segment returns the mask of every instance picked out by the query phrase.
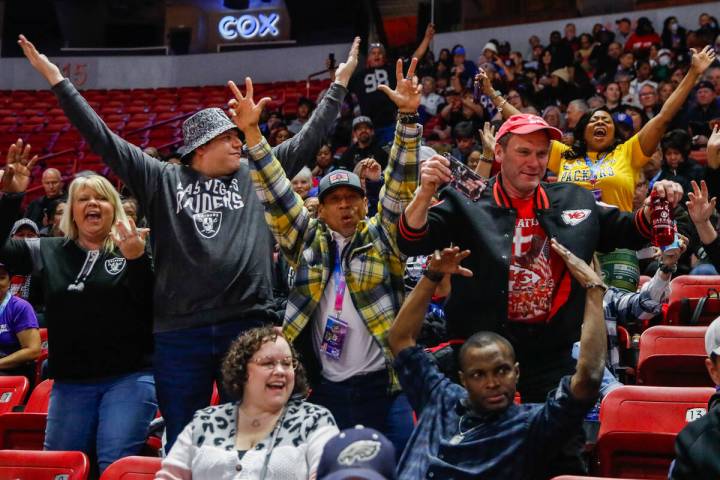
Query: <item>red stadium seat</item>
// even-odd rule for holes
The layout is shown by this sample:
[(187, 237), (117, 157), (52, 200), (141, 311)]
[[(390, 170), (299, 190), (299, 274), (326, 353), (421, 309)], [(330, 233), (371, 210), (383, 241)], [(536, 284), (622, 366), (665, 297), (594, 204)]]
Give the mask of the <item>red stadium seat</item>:
[(42, 450), (43, 446), (47, 419), (47, 413), (9, 412), (0, 414), (0, 450)]
[(38, 480), (60, 479), (65, 480), (86, 480), (89, 472), (89, 461), (84, 453), (75, 451), (68, 452), (56, 451), (39, 451), (9, 450), (0, 452), (0, 478), (7, 479)]
[(672, 386), (714, 386), (710, 378), (705, 367), (706, 352), (704, 342), (706, 327), (698, 326), (670, 326), (664, 325), (651, 327), (642, 334), (640, 341), (640, 350), (637, 370), (638, 382), (645, 385)]
[[(689, 299), (690, 312), (694, 311), (699, 299), (706, 296), (713, 289), (720, 291), (720, 276), (684, 275), (672, 280), (670, 285), (671, 291), (668, 301), (668, 309), (665, 320), (665, 324), (676, 325), (682, 323), (681, 319), (684, 299)], [(700, 325), (708, 325), (720, 312), (720, 300), (713, 300), (707, 302), (705, 310), (698, 323)]]
[(114, 462), (105, 470), (99, 480), (150, 480), (155, 478), (155, 474), (160, 470), (162, 459), (158, 458), (135, 456), (128, 456)]
[(36, 386), (31, 393), (24, 410), (25, 413), (29, 412), (34, 413), (47, 413), (49, 404), (51, 389), (52, 391), (53, 380), (49, 379), (43, 381)]
[(632, 477), (665, 479), (671, 462), (675, 456), (674, 445), (676, 435), (688, 422), (696, 419), (706, 413), (708, 399), (715, 393), (715, 388), (623, 386), (612, 391), (602, 401), (600, 412), (600, 428), (597, 441), (597, 453), (599, 461), (599, 474), (606, 476), (626, 478)]
[(22, 404), (29, 388), (29, 380), (23, 376), (0, 376), (0, 414), (12, 411), (13, 407)]

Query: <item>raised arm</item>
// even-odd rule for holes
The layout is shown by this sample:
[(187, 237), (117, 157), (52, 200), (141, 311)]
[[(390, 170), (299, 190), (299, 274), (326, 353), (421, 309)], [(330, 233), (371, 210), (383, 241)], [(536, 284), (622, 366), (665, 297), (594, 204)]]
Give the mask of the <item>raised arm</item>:
[(418, 58), (413, 58), (409, 67), (407, 75), (403, 75), (401, 59), (396, 62), (396, 87), (393, 91), (386, 85), (381, 85), (377, 87), (386, 94), (398, 108), (399, 118), (396, 127), (395, 135), (384, 177), (384, 185), (380, 193), (380, 202), (378, 214), (384, 227), (389, 232), (389, 237), (394, 239), (396, 235), (397, 223), (403, 211), (412, 199), (417, 186), (418, 178), (418, 169), (417, 164), (420, 138), (422, 130), (417, 121), (417, 110), (419, 106), (421, 97), (421, 86), (414, 74), (418, 62)]
[(32, 170), (38, 159), (37, 155), (31, 156), (31, 145), (23, 145), (22, 139), (9, 147), (6, 159), (6, 165), (0, 172), (0, 261), (4, 263), (14, 271), (24, 274), (32, 272), (32, 257), (25, 241), (9, 239), (11, 228), (20, 211), (21, 204), (24, 194), (30, 183)]
[(566, 248), (553, 239), (551, 243), (552, 248), (564, 261), (568, 269), (573, 276), (587, 291), (580, 343), (580, 352), (575, 372), (571, 379), (570, 387), (574, 397), (580, 401), (590, 400), (597, 398), (604, 370), (607, 351), (607, 337), (603, 307), (603, 297), (606, 289), (600, 277), (594, 269), (573, 254)]
[(715, 52), (709, 44), (699, 52), (691, 48), (693, 54), (691, 67), (678, 86), (663, 105), (659, 113), (648, 122), (638, 133), (638, 140), (643, 153), (649, 157), (654, 153), (661, 139), (670, 123), (682, 106), (698, 80), (704, 72), (715, 61)]
[(328, 91), (316, 108), (309, 119), (297, 134), (273, 148), (273, 154), (281, 163), (288, 177), (292, 178), (306, 165), (310, 168), (314, 167), (315, 157), (324, 140), (328, 137), (338, 115), (343, 101), (348, 90), (348, 84), (358, 62), (358, 54), (360, 42), (360, 37), (355, 37), (346, 61), (338, 65), (335, 74), (335, 79)]
[(498, 91), (494, 90), (493, 86), (486, 73), (483, 69), (479, 69), (479, 73), (475, 76), (475, 82), (480, 82), (481, 91), (490, 98), (493, 104), (501, 114), (503, 121), (514, 115), (522, 113), (507, 101)]
[(426, 28), (425, 33), (423, 39), (413, 54), (411, 58), (421, 59), (426, 53), (435, 33), (435, 26), (433, 23), (429, 23)]
[(403, 350), (416, 345), (416, 339), (420, 332), (427, 309), (438, 284), (447, 275), (459, 274), (466, 277), (470, 277), (474, 274), (468, 269), (459, 265), (470, 254), (469, 250), (462, 251), (457, 247), (445, 248), (442, 252), (436, 251), (430, 260), (427, 268), (427, 272), (420, 280), (404, 302), (388, 334), (388, 342), (395, 357)]
[(256, 192), (265, 207), (265, 218), (286, 259), (291, 266), (296, 266), (303, 239), (303, 235), (310, 221), (310, 216), (300, 196), (293, 191), (292, 186), (279, 161), (275, 158), (269, 145), (261, 133), (258, 124), (263, 107), (270, 99), (265, 97), (255, 103), (253, 99), (253, 88), (251, 78), (245, 78), (246, 94), (242, 94), (233, 81), (227, 82), (235, 98), (229, 102), (231, 119), (244, 134), (246, 143), (249, 148), (250, 171)]
[(68, 80), (64, 79), (59, 69), (44, 55), (38, 52), (32, 43), (20, 34), (18, 43), (32, 66), (47, 80), (58, 99), (61, 107), (70, 121), (75, 126), (94, 152), (99, 155), (130, 189), (143, 205), (149, 205), (156, 190), (156, 186), (161, 173), (162, 164), (155, 159), (144, 154), (140, 148), (131, 144), (113, 133)]
[(713, 129), (713, 131), (708, 141), (706, 149), (707, 149), (707, 166), (711, 169), (715, 170), (720, 168), (720, 124), (716, 124)]

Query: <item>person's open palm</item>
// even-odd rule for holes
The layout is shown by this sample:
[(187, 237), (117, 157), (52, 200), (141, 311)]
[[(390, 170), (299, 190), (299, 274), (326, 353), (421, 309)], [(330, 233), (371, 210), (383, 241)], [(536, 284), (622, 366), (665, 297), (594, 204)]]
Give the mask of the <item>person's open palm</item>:
[(691, 48), (692, 55), (692, 59), (691, 61), (692, 67), (697, 74), (701, 74), (715, 61), (716, 55), (715, 51), (710, 45), (706, 45), (699, 53), (696, 49)]
[(64, 77), (57, 66), (49, 60), (47, 56), (38, 52), (34, 45), (23, 35), (19, 35), (18, 43), (29, 62), (48, 82), (52, 86), (53, 86), (62, 81)]
[(253, 86), (250, 78), (246, 76), (245, 81), (246, 93), (244, 96), (233, 81), (229, 81), (228, 85), (232, 92), (235, 98), (230, 100), (228, 104), (230, 108), (230, 115), (232, 120), (241, 131), (245, 132), (249, 129), (257, 126), (264, 107), (271, 99), (268, 97), (264, 97), (255, 103), (253, 99)]
[(707, 186), (704, 180), (701, 182), (700, 187), (694, 179), (691, 183), (693, 191), (688, 194), (689, 199), (686, 203), (687, 209), (693, 223), (697, 224), (701, 224), (709, 220), (715, 209), (716, 202), (716, 198), (709, 199), (709, 195)]
[(401, 58), (396, 63), (396, 78), (397, 80), (396, 87), (393, 91), (386, 85), (379, 85), (378, 89), (384, 92), (396, 105), (400, 112), (411, 113), (415, 113), (420, 105), (422, 86), (418, 84), (418, 80), (414, 73), (418, 62), (418, 58), (413, 58), (408, 69), (407, 76), (403, 75), (403, 66)]
[(144, 255), (146, 240), (150, 230), (147, 228), (137, 228), (135, 223), (132, 218), (128, 218), (128, 223), (129, 227), (122, 222), (118, 221), (115, 225), (115, 229), (112, 233), (113, 240), (118, 247), (124, 257), (130, 260), (136, 259)]
[(38, 159), (37, 155), (30, 157), (31, 145), (23, 145), (23, 140), (19, 139), (9, 147), (7, 155), (6, 163), (0, 183), (0, 188), (3, 192), (16, 193), (26, 191), (30, 183), (31, 179), (32, 170)]
[(458, 274), (465, 277), (471, 277), (474, 272), (460, 265), (462, 261), (470, 255), (470, 250), (461, 251), (459, 247), (446, 248), (441, 251), (437, 251), (428, 258), (429, 262), (427, 267), (429, 271), (445, 274)]
[(339, 64), (335, 72), (335, 81), (346, 87), (349, 83), (351, 77), (357, 66), (360, 45), (361, 41), (360, 37), (355, 37), (346, 61)]

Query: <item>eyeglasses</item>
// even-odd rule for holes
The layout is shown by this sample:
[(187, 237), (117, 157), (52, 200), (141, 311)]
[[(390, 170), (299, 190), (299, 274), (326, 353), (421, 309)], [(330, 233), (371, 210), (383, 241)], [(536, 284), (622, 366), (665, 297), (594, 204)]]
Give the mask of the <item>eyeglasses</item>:
[(514, 95), (509, 95), (505, 98), (508, 100), (511, 100), (521, 98), (520, 95), (516, 94), (512, 94)]
[(284, 370), (290, 370), (295, 371), (298, 366), (298, 361), (296, 358), (288, 357), (278, 360), (272, 358), (266, 357), (258, 359), (251, 359), (250, 361), (258, 366), (263, 369), (268, 371), (272, 371), (276, 369), (279, 364)]

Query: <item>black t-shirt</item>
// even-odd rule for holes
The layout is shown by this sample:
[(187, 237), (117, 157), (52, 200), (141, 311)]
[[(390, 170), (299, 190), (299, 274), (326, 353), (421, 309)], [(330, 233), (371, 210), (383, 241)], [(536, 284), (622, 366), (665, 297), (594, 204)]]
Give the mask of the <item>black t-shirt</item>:
[(365, 68), (359, 71), (352, 77), (349, 87), (349, 91), (355, 95), (359, 104), (362, 115), (366, 115), (372, 119), (375, 128), (379, 128), (389, 126), (394, 124), (396, 115), (396, 106), (383, 92), (378, 89), (379, 85), (384, 84), (394, 89), (396, 85), (395, 68), (388, 64), (382, 66), (371, 68), (372, 67)]
[(357, 144), (353, 145), (345, 151), (337, 163), (337, 167), (352, 171), (359, 161), (369, 157), (374, 158), (381, 166), (383, 170), (387, 167), (388, 159), (388, 154), (374, 140), (368, 147), (364, 148), (359, 147)]

